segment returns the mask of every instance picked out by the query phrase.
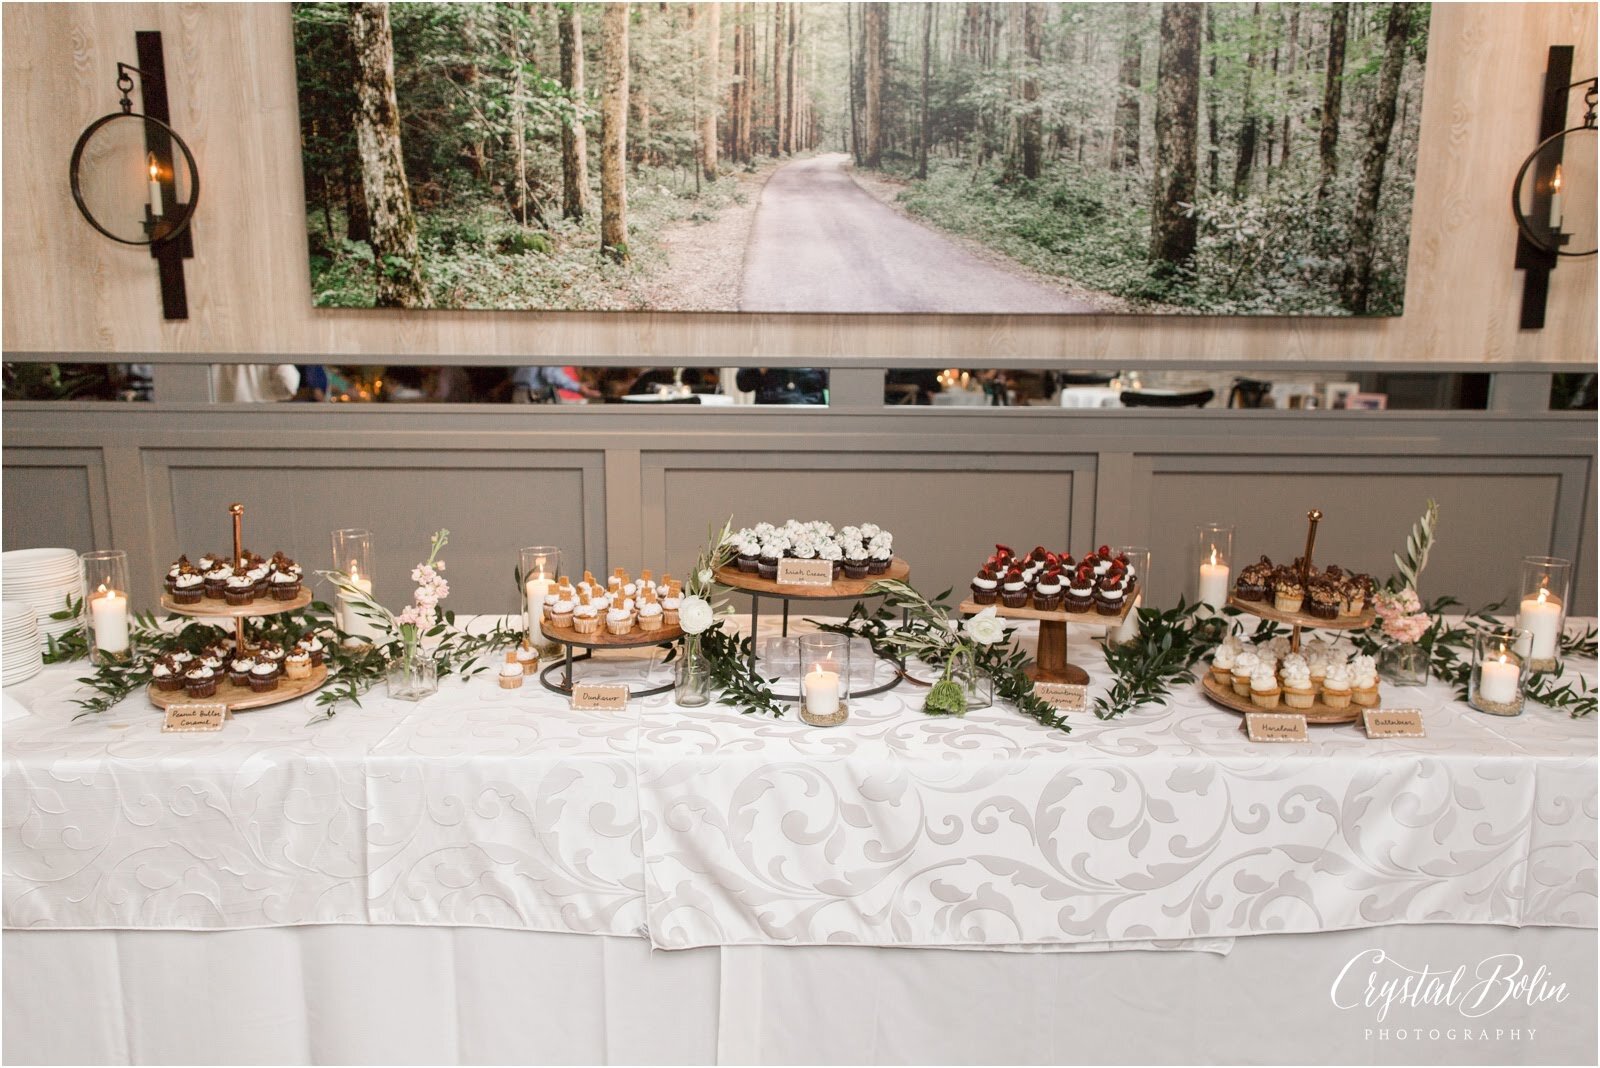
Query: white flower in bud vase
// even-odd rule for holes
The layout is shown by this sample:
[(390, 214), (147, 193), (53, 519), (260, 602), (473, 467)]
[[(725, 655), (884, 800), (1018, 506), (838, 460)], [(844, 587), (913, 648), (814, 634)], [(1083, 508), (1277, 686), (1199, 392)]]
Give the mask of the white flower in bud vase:
[(995, 644), (1004, 638), (1004, 625), (998, 616), (994, 606), (989, 606), (967, 620), (962, 628), (968, 637), (977, 644), (985, 646)]
[(682, 599), (679, 611), (680, 628), (688, 635), (697, 635), (706, 630), (714, 622), (714, 613), (711, 605), (703, 597), (687, 596)]
[(698, 581), (703, 586), (709, 586), (713, 579), (713, 572), (709, 569), (702, 569), (698, 575)]

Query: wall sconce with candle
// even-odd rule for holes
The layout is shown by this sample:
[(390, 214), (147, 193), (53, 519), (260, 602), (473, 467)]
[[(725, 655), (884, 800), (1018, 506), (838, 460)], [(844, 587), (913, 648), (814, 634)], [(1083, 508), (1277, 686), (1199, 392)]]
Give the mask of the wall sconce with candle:
[[(164, 318), (187, 319), (187, 302), (182, 262), (193, 256), (192, 221), (199, 195), (198, 169), (191, 149), (169, 124), (164, 58), (159, 31), (136, 32), (137, 66), (117, 62), (117, 82), (121, 109), (95, 120), (79, 135), (69, 165), (70, 186), (77, 208), (97, 231), (119, 243), (148, 247), (159, 268)], [(139, 76), (144, 112), (134, 112), (131, 98), (134, 74)]]
[[(1540, 329), (1544, 326), (1549, 274), (1563, 257), (1593, 256), (1598, 248), (1595, 209), (1597, 104), (1600, 100), (1600, 79), (1571, 80), (1573, 46), (1551, 46), (1548, 55), (1537, 147), (1523, 161), (1512, 187), (1512, 210), (1519, 230), (1515, 266), (1526, 271), (1520, 325), (1524, 329)], [(1570, 91), (1585, 86), (1585, 114), (1579, 126), (1566, 126)]]

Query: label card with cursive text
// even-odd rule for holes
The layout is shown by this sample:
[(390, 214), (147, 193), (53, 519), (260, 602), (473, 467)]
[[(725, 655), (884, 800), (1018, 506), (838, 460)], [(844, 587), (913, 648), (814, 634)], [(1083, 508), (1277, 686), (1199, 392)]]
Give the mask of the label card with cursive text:
[(574, 710), (621, 711), (625, 709), (629, 698), (629, 688), (622, 684), (574, 684), (570, 706)]
[(1393, 709), (1379, 708), (1364, 710), (1362, 715), (1363, 725), (1369, 738), (1384, 737), (1426, 737), (1420, 709)]
[(828, 586), (833, 583), (833, 565), (831, 561), (819, 559), (785, 559), (780, 560), (776, 580), (779, 585)]
[(227, 704), (218, 702), (176, 702), (166, 707), (162, 732), (204, 732), (220, 730), (229, 714)]
[(1080, 711), (1086, 708), (1087, 686), (1083, 684), (1036, 682), (1034, 687), (1035, 696), (1056, 708), (1065, 711)]
[(1256, 742), (1309, 742), (1306, 719), (1303, 715), (1288, 713), (1246, 712), (1246, 728), (1250, 740)]

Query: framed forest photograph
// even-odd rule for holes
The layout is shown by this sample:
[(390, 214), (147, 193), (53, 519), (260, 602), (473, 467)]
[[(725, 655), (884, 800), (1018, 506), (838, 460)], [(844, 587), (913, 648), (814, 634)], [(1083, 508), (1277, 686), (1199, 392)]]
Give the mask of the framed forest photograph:
[(1416, 3), (735, 3), (302, 3), (293, 5), (312, 299), (315, 306), (570, 311), (1388, 316), (1402, 313), (1431, 7)]

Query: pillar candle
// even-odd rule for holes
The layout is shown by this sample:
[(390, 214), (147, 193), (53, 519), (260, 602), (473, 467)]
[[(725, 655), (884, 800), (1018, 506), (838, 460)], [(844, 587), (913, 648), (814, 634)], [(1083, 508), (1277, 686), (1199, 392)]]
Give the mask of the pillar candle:
[(1541, 589), (1536, 596), (1522, 599), (1516, 627), (1530, 632), (1531, 638), (1530, 658), (1536, 660), (1547, 660), (1556, 658), (1559, 643), (1562, 606), (1556, 598), (1549, 596), (1547, 590)]
[(552, 583), (548, 578), (541, 575), (536, 575), (527, 580), (525, 586), (528, 608), (528, 619), (530, 631), (534, 624), (542, 620), (545, 600), (549, 593)]
[(822, 664), (818, 664), (804, 677), (804, 686), (806, 710), (813, 715), (832, 715), (838, 711), (840, 703), (839, 675), (833, 671), (825, 671)]
[(127, 595), (115, 590), (107, 590), (103, 585), (91, 602), (91, 615), (96, 647), (101, 652), (119, 654), (126, 652), (129, 647), (129, 618)]
[(1490, 660), (1484, 662), (1481, 667), (1478, 695), (1483, 701), (1495, 704), (1511, 704), (1517, 700), (1520, 671), (1518, 665), (1502, 660)]
[(1133, 604), (1123, 621), (1113, 635), (1112, 641), (1119, 644), (1130, 642), (1136, 639), (1139, 633), (1139, 624), (1138, 611), (1142, 601), (1142, 596), (1138, 596), (1134, 600)]
[[(369, 620), (359, 613), (354, 598), (341, 592), (337, 598), (341, 628), (350, 636), (376, 643), (384, 634), (376, 623)], [(371, 580), (360, 575), (359, 570), (353, 567), (350, 576), (350, 583), (370, 598), (372, 593), (373, 585)]]
[(1200, 564), (1200, 575), (1198, 589), (1198, 599), (1203, 603), (1218, 610), (1226, 604), (1228, 597), (1230, 570), (1227, 564), (1216, 561), (1213, 553), (1213, 561)]

